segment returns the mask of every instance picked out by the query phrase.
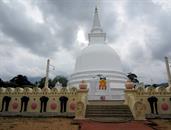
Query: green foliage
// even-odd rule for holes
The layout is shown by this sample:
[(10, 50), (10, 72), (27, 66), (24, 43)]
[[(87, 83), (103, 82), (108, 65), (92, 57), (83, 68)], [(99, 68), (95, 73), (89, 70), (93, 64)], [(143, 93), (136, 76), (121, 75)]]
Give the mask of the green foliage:
[(0, 78), (0, 87), (4, 85), (4, 81)]
[[(53, 79), (49, 79), (48, 86), (50, 88), (52, 88), (56, 86), (54, 85), (58, 82), (62, 84), (62, 87), (66, 87), (67, 86), (67, 82), (68, 82), (67, 78), (63, 76), (57, 76), (52, 80)], [(43, 79), (42, 77), (40, 81), (38, 81), (38, 87), (43, 88), (45, 84), (45, 77), (43, 77)]]
[[(40, 81), (36, 81), (34, 85), (29, 81), (27, 77), (20, 74), (14, 77), (9, 81), (5, 82), (1, 79), (0, 80), (0, 87), (15, 87), (13, 88), (18, 87), (33, 87), (37, 86), (41, 88), (43, 88), (45, 84), (45, 77), (41, 78)], [(60, 76), (56, 76), (53, 80), (51, 79), (49, 79), (49, 85), (48, 83), (49, 88), (50, 88), (54, 87), (57, 82), (61, 83), (62, 85), (62, 87), (66, 87), (67, 85), (68, 79), (66, 77), (59, 75)]]
[(4, 80), (0, 79), (0, 88), (1, 86), (4, 87), (15, 87), (13, 88), (18, 87), (23, 87), (21, 88), (28, 87), (33, 87), (33, 84), (28, 80), (26, 76), (20, 74), (14, 77), (9, 81), (2, 81)]
[(38, 87), (43, 88), (45, 83), (45, 77), (44, 77), (39, 80), (41, 81), (38, 81)]
[(32, 85), (32, 84), (27, 78), (27, 77), (20, 74), (16, 76), (10, 80), (10, 83), (12, 83), (16, 85), (18, 87)]
[[(43, 79), (42, 77), (40, 81), (38, 81), (38, 87), (43, 88), (45, 84), (45, 81), (46, 77), (43, 77)], [(52, 86), (51, 83), (52, 82), (50, 78), (48, 81), (48, 87), (51, 87)]]
[(52, 86), (54, 87), (57, 82), (61, 83), (62, 85), (62, 87), (66, 87), (67, 85), (68, 79), (66, 77), (62, 76), (56, 76), (52, 81)]
[(18, 75), (16, 76), (10, 80), (10, 83), (16, 84), (18, 86), (28, 85), (32, 85), (32, 83), (28, 80), (26, 76), (20, 75)]

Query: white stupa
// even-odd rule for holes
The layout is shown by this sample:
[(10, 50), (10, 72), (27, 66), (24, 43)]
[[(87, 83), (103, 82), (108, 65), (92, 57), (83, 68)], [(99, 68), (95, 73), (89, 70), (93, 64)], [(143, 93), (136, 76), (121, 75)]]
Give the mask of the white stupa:
[[(116, 52), (109, 46), (105, 43), (106, 35), (101, 27), (97, 8), (95, 8), (94, 18), (93, 25), (91, 31), (88, 35), (89, 39), (89, 46), (82, 50), (82, 51), (78, 56), (76, 60), (75, 68), (74, 72), (71, 76), (70, 80), (69, 81), (69, 86), (74, 86), (78, 87), (79, 83), (83, 80), (87, 82), (89, 88), (88, 99), (91, 100), (123, 100), (124, 98), (124, 84), (126, 80), (126, 75), (123, 73), (122, 66), (120, 59)], [(105, 76), (106, 89), (99, 89), (100, 79), (100, 78), (104, 78)]]

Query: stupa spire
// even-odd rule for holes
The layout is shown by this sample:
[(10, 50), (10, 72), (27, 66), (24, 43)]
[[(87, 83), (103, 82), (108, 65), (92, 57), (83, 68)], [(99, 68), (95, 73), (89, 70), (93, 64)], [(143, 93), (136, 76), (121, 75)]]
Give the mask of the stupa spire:
[(103, 31), (101, 27), (99, 16), (97, 7), (96, 5), (94, 14), (93, 25), (91, 30), (92, 34), (93, 32), (97, 32), (102, 33)]
[(105, 42), (106, 37), (106, 33), (104, 33), (100, 23), (98, 11), (97, 7), (96, 5), (94, 14), (93, 25), (91, 31), (88, 35), (89, 39), (89, 45), (92, 44), (104, 44)]

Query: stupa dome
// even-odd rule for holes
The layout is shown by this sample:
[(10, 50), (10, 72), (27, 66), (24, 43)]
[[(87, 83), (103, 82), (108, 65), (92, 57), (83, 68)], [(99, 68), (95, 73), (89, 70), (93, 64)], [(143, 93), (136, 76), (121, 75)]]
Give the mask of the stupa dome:
[(122, 67), (120, 59), (116, 52), (111, 47), (106, 44), (100, 44), (96, 43), (98, 44), (92, 44), (85, 48), (78, 56), (76, 60), (75, 71), (75, 73), (79, 72), (97, 70), (113, 71), (117, 71), (122, 72)]

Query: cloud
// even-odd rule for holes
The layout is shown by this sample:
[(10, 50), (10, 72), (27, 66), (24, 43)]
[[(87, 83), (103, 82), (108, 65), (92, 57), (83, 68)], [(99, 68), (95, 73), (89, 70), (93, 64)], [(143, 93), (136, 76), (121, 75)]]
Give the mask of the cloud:
[[(171, 39), (169, 36), (171, 28), (169, 24), (171, 21), (170, 13), (171, 5), (167, 10), (162, 8), (160, 5), (152, 1), (132, 1), (129, 0), (125, 1), (121, 1), (120, 7), (116, 8), (114, 12), (115, 12), (116, 16), (115, 26), (112, 27), (115, 28), (115, 40), (113, 45), (111, 40), (111, 45), (120, 55), (126, 72), (130, 71), (136, 73), (140, 76), (143, 81), (148, 82), (151, 78), (155, 82), (162, 82), (167, 80), (166, 75), (165, 69), (164, 56), (171, 56), (170, 53), (171, 43), (170, 45)], [(157, 73), (160, 75), (153, 75)]]
[[(26, 11), (26, 10), (21, 2), (18, 1), (16, 2), (13, 1), (9, 3), (3, 3), (3, 1), (0, 1), (0, 18), (1, 16), (0, 24), (1, 32), (8, 36), (14, 40), (19, 44), (24, 47), (29, 48), (32, 52), (37, 54), (46, 56), (52, 52), (53, 52), (55, 47), (57, 47), (57, 45), (53, 44), (51, 44), (55, 42), (55, 37), (54, 39), (50, 33), (49, 26), (44, 24), (40, 24), (31, 19), (34, 19), (29, 17), (27, 12)], [(49, 49), (53, 51), (51, 51), (47, 50), (47, 45)]]
[[(69, 75), (73, 72), (76, 56), (81, 49), (87, 45), (88, 38), (87, 35), (91, 29), (95, 4), (97, 0), (74, 0), (70, 1), (66, 0), (27, 0), (18, 0), (14, 1), (2, 0), (0, 3), (0, 60), (1, 77), (7, 79), (19, 73), (23, 73), (29, 76), (43, 76), (44, 74), (47, 58), (51, 58), (51, 62), (56, 68), (56, 70), (50, 72), (52, 77), (60, 73)], [(164, 56), (171, 56), (170, 47), (171, 49), (171, 25), (170, 27), (171, 19), (171, 9), (170, 0), (166, 0), (166, 2), (162, 2), (158, 0), (139, 1), (131, 0), (123, 0), (119, 1), (107, 0), (102, 0), (98, 6), (100, 14), (101, 24), (104, 30), (107, 34), (107, 41), (112, 48), (120, 55), (125, 72), (133, 72), (140, 76), (142, 81), (151, 82), (151, 78), (155, 82), (163, 82), (167, 81), (164, 60)]]
[[(152, 0), (154, 1), (145, 1), (147, 2), (140, 1), (132, 2), (128, 2), (127, 7), (128, 17), (129, 15), (130, 19), (134, 20), (138, 18), (143, 18), (141, 23), (138, 25), (148, 25), (149, 27), (154, 29), (154, 31), (150, 33), (148, 32), (146, 32), (147, 34), (145, 43), (152, 53), (153, 57), (156, 59), (162, 60), (164, 56), (169, 54), (169, 49), (171, 46), (171, 44), (169, 44), (171, 40), (171, 38), (169, 35), (171, 32), (171, 28), (169, 24), (171, 21), (171, 6), (169, 3), (171, 3), (171, 1), (170, 0), (166, 0), (163, 5), (163, 3), (156, 0)], [(166, 5), (166, 1), (168, 4)], [(165, 7), (166, 6), (167, 6), (167, 8)]]

